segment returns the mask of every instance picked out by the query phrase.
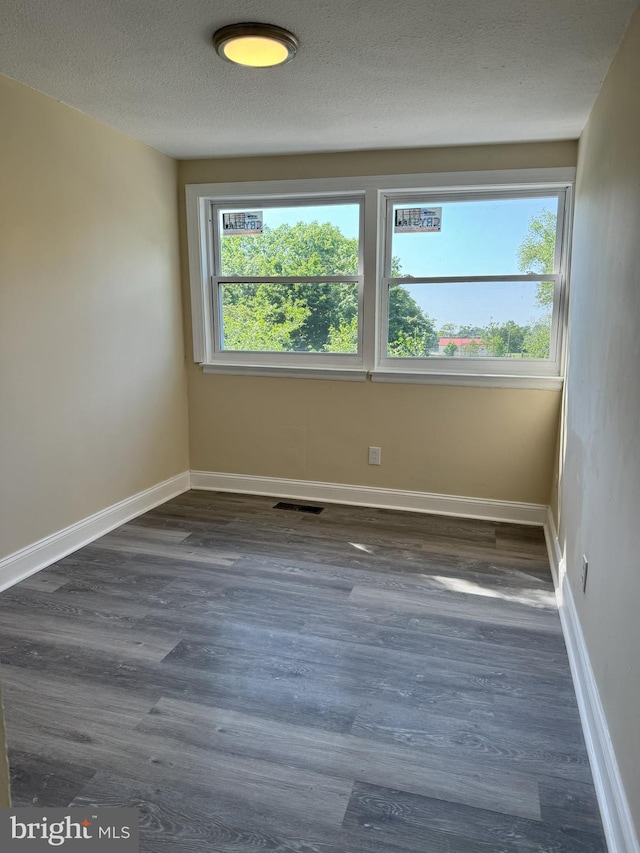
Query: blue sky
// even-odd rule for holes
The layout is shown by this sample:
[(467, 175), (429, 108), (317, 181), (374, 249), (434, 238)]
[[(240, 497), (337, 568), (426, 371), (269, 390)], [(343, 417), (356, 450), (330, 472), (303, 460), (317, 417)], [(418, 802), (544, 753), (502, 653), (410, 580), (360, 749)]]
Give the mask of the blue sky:
[[(403, 274), (417, 277), (519, 274), (518, 249), (526, 235), (532, 218), (546, 209), (557, 212), (557, 198), (537, 198), (443, 203), (441, 233), (393, 234), (392, 255), (399, 258)], [(500, 323), (510, 319), (520, 324), (525, 324), (542, 313), (535, 300), (537, 283), (505, 283), (495, 282), (440, 285), (413, 285), (406, 288), (424, 310), (435, 320), (437, 327), (449, 323), (483, 326), (492, 320)]]
[[(441, 233), (393, 234), (392, 254), (400, 259), (402, 274), (416, 277), (518, 274), (518, 249), (527, 233), (531, 219), (545, 210), (557, 211), (557, 197), (453, 202), (440, 202), (432, 196), (428, 200), (411, 202), (411, 206), (442, 206)], [(439, 285), (408, 285), (407, 289), (418, 303), (435, 321), (438, 328), (444, 324), (484, 326), (492, 320), (500, 323), (510, 319), (524, 325), (542, 313), (535, 301), (536, 283), (504, 283), (494, 282)], [(264, 223), (272, 228), (286, 222), (329, 221), (338, 226), (346, 237), (356, 237), (358, 232), (358, 213), (356, 205), (324, 206), (264, 209)]]

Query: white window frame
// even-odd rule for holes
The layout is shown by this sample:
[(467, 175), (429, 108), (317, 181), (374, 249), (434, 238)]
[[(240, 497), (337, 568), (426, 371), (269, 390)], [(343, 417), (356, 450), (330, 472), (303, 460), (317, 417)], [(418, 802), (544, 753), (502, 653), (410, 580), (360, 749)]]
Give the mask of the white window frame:
[[(374, 381), (555, 389), (561, 388), (565, 345), (573, 187), (576, 169), (563, 167), (547, 169), (511, 170), (279, 181), (243, 182), (187, 185), (185, 189), (194, 360), (205, 372), (359, 380), (369, 377)], [(491, 194), (528, 196), (550, 194), (564, 192), (565, 203), (558, 214), (560, 239), (556, 243), (556, 262), (553, 315), (553, 357), (548, 360), (495, 358), (409, 359), (386, 358), (386, 282), (383, 275), (389, 251), (386, 221), (388, 205), (407, 198), (486, 197)], [(223, 351), (216, 344), (219, 328), (213, 296), (216, 276), (211, 218), (214, 205), (229, 207), (238, 205), (251, 209), (271, 205), (352, 201), (363, 198), (364, 214), (361, 220), (359, 294), (359, 343), (357, 355), (328, 353), (243, 353)], [(530, 276), (506, 276), (507, 280), (543, 280), (550, 277), (534, 274)], [(337, 276), (335, 281), (349, 281), (351, 276)], [(222, 280), (248, 281), (242, 277), (228, 277)], [(500, 276), (482, 278), (486, 280), (500, 280)], [(426, 279), (410, 279), (416, 283)]]
[[(441, 191), (434, 193), (384, 193), (383, 234), (384, 246), (383, 275), (381, 281), (379, 311), (378, 315), (380, 324), (378, 364), (379, 370), (440, 374), (444, 371), (453, 374), (465, 374), (471, 372), (481, 374), (559, 376), (562, 356), (562, 335), (560, 303), (563, 298), (566, 260), (565, 227), (568, 188), (536, 188), (514, 191), (479, 190), (472, 192)], [(553, 281), (554, 287), (549, 359), (506, 359), (502, 357), (458, 357), (444, 361), (442, 357), (408, 358), (387, 356), (387, 337), (390, 287), (394, 284), (441, 284), (497, 282), (520, 282)], [(448, 202), (505, 200), (523, 198), (532, 199), (537, 197), (558, 197), (554, 266), (551, 274), (478, 275), (426, 277), (410, 276), (395, 278), (391, 276), (393, 228), (393, 207), (398, 204), (409, 206), (436, 206)]]
[[(219, 218), (220, 209), (243, 207), (247, 200), (212, 201), (209, 233), (211, 258), (210, 263), (211, 309), (213, 332), (210, 342), (210, 351), (212, 360), (221, 364), (252, 365), (258, 361), (266, 367), (305, 368), (325, 368), (329, 370), (347, 369), (363, 371), (363, 331), (364, 260), (363, 256), (364, 234), (364, 195), (288, 197), (283, 199), (261, 198), (251, 203), (261, 210), (282, 206), (301, 207), (319, 205), (331, 205), (354, 204), (359, 206), (359, 246), (358, 271), (357, 275), (305, 276), (284, 277), (276, 276), (255, 277), (249, 276), (222, 276)], [(341, 353), (272, 352), (225, 350), (222, 346), (222, 326), (221, 285), (229, 283), (264, 283), (279, 284), (307, 283), (312, 284), (354, 282), (358, 289), (358, 341), (357, 352), (353, 354)]]

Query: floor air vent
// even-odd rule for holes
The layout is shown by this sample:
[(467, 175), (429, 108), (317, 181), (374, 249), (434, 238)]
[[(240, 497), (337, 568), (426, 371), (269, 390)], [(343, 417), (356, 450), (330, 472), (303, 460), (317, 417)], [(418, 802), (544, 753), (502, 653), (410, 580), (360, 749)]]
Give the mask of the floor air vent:
[(297, 503), (279, 502), (272, 508), (277, 509), (286, 510), (296, 512), (300, 512), (312, 514), (318, 514), (323, 511), (323, 507), (307, 505)]

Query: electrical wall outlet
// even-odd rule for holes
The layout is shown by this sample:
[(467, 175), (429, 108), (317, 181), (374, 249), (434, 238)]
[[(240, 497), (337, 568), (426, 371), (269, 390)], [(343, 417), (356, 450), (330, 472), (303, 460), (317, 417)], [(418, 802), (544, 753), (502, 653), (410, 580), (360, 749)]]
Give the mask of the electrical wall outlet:
[(371, 465), (381, 465), (381, 447), (376, 447), (370, 446), (368, 449), (368, 463)]
[(586, 592), (587, 581), (588, 573), (588, 562), (587, 558), (584, 554), (582, 558), (581, 581), (582, 589), (583, 593)]

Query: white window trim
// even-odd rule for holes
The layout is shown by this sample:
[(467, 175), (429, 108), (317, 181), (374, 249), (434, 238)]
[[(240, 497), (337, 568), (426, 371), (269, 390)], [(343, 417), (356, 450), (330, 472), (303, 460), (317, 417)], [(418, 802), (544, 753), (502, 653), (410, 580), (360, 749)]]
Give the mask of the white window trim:
[[(575, 167), (540, 169), (434, 173), (389, 176), (248, 182), (194, 184), (185, 186), (193, 346), (193, 358), (205, 372), (354, 380), (370, 377), (375, 381), (556, 389), (562, 386), (562, 370), (564, 359), (572, 210), (572, 190), (575, 179)], [(554, 307), (556, 352), (554, 361), (530, 360), (510, 360), (507, 370), (502, 359), (460, 359), (455, 364), (420, 360), (420, 366), (403, 359), (383, 359), (380, 354), (384, 335), (382, 330), (383, 278), (385, 255), (385, 219), (387, 198), (394, 196), (402, 198), (412, 194), (463, 194), (479, 190), (514, 194), (530, 191), (567, 190), (563, 222), (564, 286), (556, 289)], [(361, 324), (362, 336), (361, 357), (339, 354), (229, 353), (215, 352), (212, 299), (212, 241), (209, 237), (211, 204), (250, 203), (269, 197), (269, 201), (338, 199), (342, 195), (346, 200), (364, 195), (364, 224), (361, 242), (364, 264), (364, 275)]]
[[(384, 251), (379, 304), (380, 348), (376, 369), (385, 373), (424, 373), (456, 375), (463, 374), (531, 376), (535, 372), (541, 376), (560, 376), (562, 328), (560, 321), (559, 301), (564, 290), (564, 272), (566, 260), (565, 219), (570, 202), (570, 187), (552, 187), (546, 186), (524, 191), (511, 190), (494, 193), (491, 189), (481, 191), (483, 200), (545, 197), (553, 195), (558, 198), (554, 267), (551, 274), (482, 275), (426, 277), (413, 276), (396, 278), (390, 277), (392, 258), (392, 229), (388, 226), (394, 205), (399, 204), (410, 206), (423, 205), (430, 206), (449, 201), (475, 201), (478, 197), (477, 193), (446, 190), (433, 193), (416, 192), (411, 194), (386, 192), (382, 193), (384, 208), (380, 213), (381, 228), (379, 236)], [(510, 282), (543, 281), (554, 281), (554, 296), (549, 359), (512, 359), (480, 357), (451, 359), (443, 365), (442, 359), (430, 358), (409, 358), (388, 357), (386, 347), (389, 300), (388, 291), (392, 283), (406, 284), (500, 281)]]
[[(294, 207), (349, 204), (359, 206), (359, 244), (358, 271), (357, 275), (291, 276), (224, 276), (216, 264), (216, 260), (220, 263), (221, 253), (219, 228), (212, 229), (212, 219), (217, 217), (222, 208), (240, 206), (245, 199), (212, 203), (207, 238), (211, 241), (210, 255), (210, 298), (213, 334), (207, 339), (209, 363), (232, 364), (240, 366), (256, 365), (268, 367), (277, 367), (297, 371), (310, 367), (315, 369), (322, 368), (331, 371), (364, 369), (362, 340), (363, 332), (364, 208), (364, 194), (353, 194), (347, 195), (288, 197), (284, 202)], [(220, 285), (227, 283), (262, 283), (287, 284), (301, 283), (348, 282), (356, 284), (358, 289), (358, 344), (356, 353), (322, 353), (231, 351), (224, 350), (221, 344), (222, 321), (219, 292)], [(260, 198), (261, 209), (282, 205), (283, 201)]]

